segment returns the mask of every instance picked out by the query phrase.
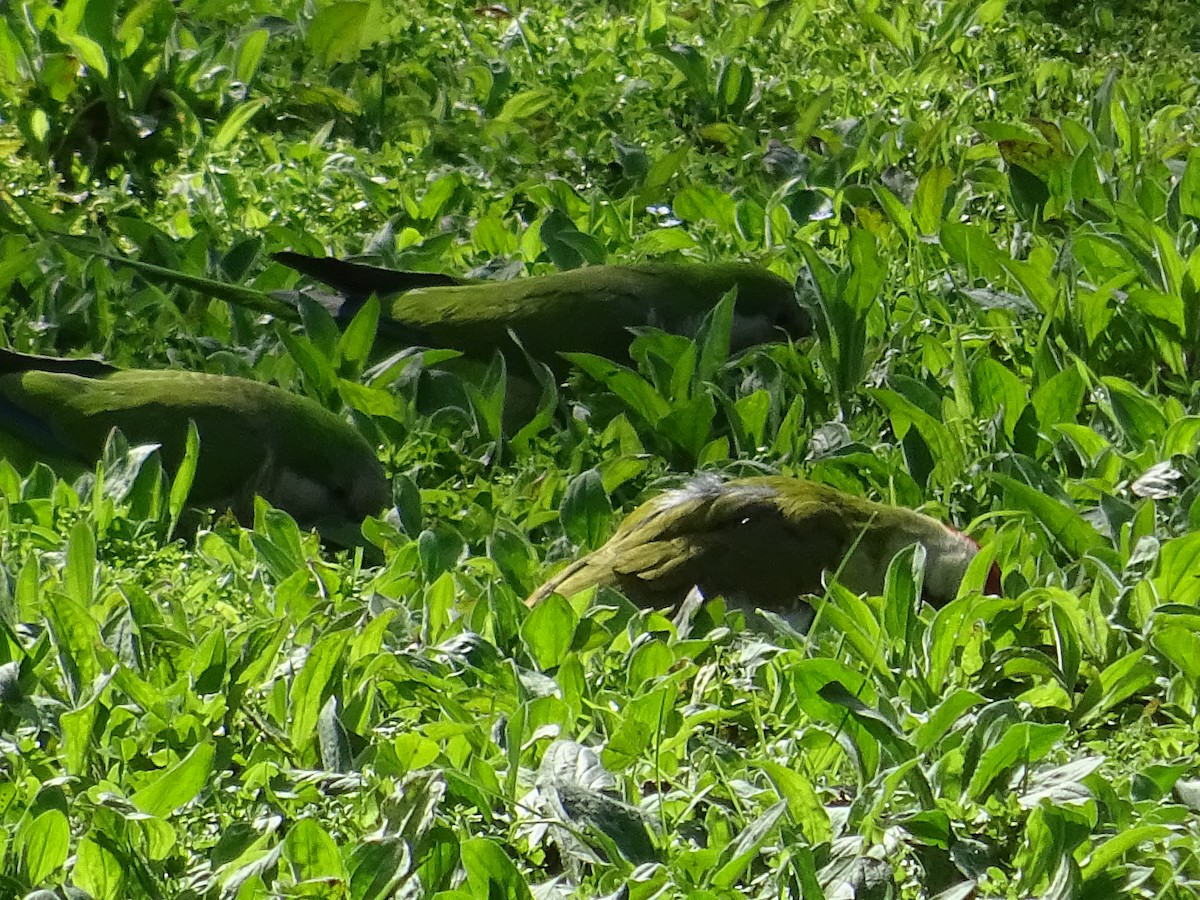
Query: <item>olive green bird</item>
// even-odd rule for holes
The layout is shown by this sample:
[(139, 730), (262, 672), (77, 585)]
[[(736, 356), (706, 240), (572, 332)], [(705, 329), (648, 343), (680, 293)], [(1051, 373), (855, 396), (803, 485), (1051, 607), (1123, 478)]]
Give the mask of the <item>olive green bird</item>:
[[(339, 323), (346, 324), (371, 295), (382, 302), (377, 336), (388, 349), (413, 346), (455, 349), (474, 359), (490, 362), (496, 350), (514, 350), (510, 330), (532, 357), (562, 370), (561, 352), (583, 352), (626, 362), (634, 328), (649, 326), (693, 337), (703, 319), (729, 290), (738, 288), (729, 348), (733, 353), (756, 344), (811, 335), (811, 323), (787, 281), (761, 267), (746, 263), (656, 263), (592, 266), (554, 274), (501, 281), (474, 280), (442, 274), (398, 271), (336, 259), (283, 252), (274, 256), (280, 262), (330, 286), (336, 294), (307, 294), (325, 306)], [(68, 246), (134, 268), (152, 281), (179, 285), (287, 321), (299, 321), (298, 291), (267, 292), (193, 275), (110, 254), (83, 239), (67, 239)]]
[[(694, 585), (707, 599), (722, 595), (732, 606), (766, 609), (797, 622), (804, 623), (810, 611), (801, 596), (822, 592), (822, 572), (836, 572), (839, 583), (857, 592), (881, 593), (888, 563), (904, 547), (919, 543), (927, 550), (923, 599), (938, 606), (952, 600), (979, 545), (961, 533), (919, 512), (862, 499), (815, 482), (780, 475), (727, 481), (704, 475), (680, 489), (669, 491), (643, 504), (627, 517), (610, 540), (596, 551), (571, 564), (533, 592), (525, 603), (532, 607), (553, 593), (569, 597), (595, 585), (617, 588), (638, 606), (653, 608), (680, 602)], [(989, 593), (1000, 593), (1000, 572), (994, 566), (987, 583)]]
[(731, 353), (761, 343), (808, 336), (812, 325), (787, 281), (756, 265), (739, 262), (711, 263), (649, 263), (591, 266), (553, 274), (500, 281), (479, 281), (438, 274), (406, 272), (284, 251), (273, 258), (337, 290), (338, 296), (321, 299), (337, 320), (348, 320), (372, 294), (383, 300), (380, 334), (394, 341), (460, 350), (466, 355), (489, 360), (496, 349), (511, 347), (510, 329), (533, 358), (552, 363), (561, 352), (585, 352), (619, 361), (627, 359), (634, 328), (649, 326), (688, 337), (695, 335), (705, 315), (732, 289), (737, 289), (730, 343)]
[(251, 521), (255, 494), (292, 515), (302, 526), (333, 529), (380, 512), (390, 501), (390, 486), (370, 443), (346, 421), (311, 400), (265, 384), (238, 377), (167, 370), (121, 370), (97, 360), (51, 358), (0, 350), (0, 450), (19, 469), (41, 460), (67, 478), (95, 468), (111, 429), (118, 428), (132, 444), (158, 443), (165, 468), (173, 474), (184, 457), (189, 420), (195, 422), (201, 446), (189, 498), (192, 506), (232, 512), (243, 522)]

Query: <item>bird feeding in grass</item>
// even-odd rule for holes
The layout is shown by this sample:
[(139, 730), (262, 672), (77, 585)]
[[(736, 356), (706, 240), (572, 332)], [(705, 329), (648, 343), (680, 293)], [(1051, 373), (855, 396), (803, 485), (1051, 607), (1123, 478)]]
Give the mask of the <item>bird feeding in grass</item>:
[[(510, 331), (533, 358), (562, 370), (561, 353), (584, 352), (624, 363), (637, 328), (650, 327), (694, 338), (703, 320), (729, 291), (737, 289), (730, 333), (730, 352), (738, 352), (754, 345), (812, 336), (812, 323), (789, 282), (759, 265), (742, 262), (658, 262), (589, 266), (558, 273), (501, 280), (480, 280), (442, 274), (393, 270), (335, 258), (309, 256), (285, 250), (273, 258), (331, 287), (336, 294), (304, 293), (327, 309), (341, 325), (347, 324), (372, 295), (380, 299), (377, 343), (387, 351), (415, 347), (454, 349), (469, 357), (489, 362), (497, 351), (515, 350)], [(65, 236), (60, 241), (77, 253), (94, 255), (136, 270), (151, 282), (176, 285), (290, 322), (300, 322), (299, 291), (265, 291), (179, 271), (111, 253), (89, 239)]]
[(69, 478), (95, 467), (111, 429), (118, 428), (131, 443), (159, 445), (165, 468), (173, 474), (184, 457), (189, 421), (195, 422), (201, 446), (189, 497), (192, 506), (232, 512), (242, 523), (252, 520), (255, 494), (292, 515), (302, 526), (333, 529), (380, 512), (390, 501), (390, 487), (372, 446), (350, 423), (310, 399), (246, 378), (169, 370), (119, 369), (94, 359), (61, 359), (0, 350), (0, 433), (4, 455), (20, 468), (41, 460)]
[(622, 362), (627, 359), (634, 328), (649, 326), (694, 338), (703, 319), (732, 288), (737, 290), (730, 341), (732, 353), (757, 344), (811, 335), (811, 323), (786, 280), (757, 265), (747, 263), (658, 262), (589, 266), (548, 275), (521, 277), (505, 281), (474, 280), (439, 274), (397, 271), (333, 258), (312, 257), (288, 251), (275, 254), (274, 259), (335, 289), (338, 296), (319, 298), (338, 321), (347, 321), (372, 294), (382, 301), (379, 336), (403, 343), (456, 349), (471, 357), (490, 359), (495, 350), (511, 348), (510, 329), (532, 357), (555, 365), (558, 352), (585, 352)]
[[(525, 603), (532, 607), (553, 593), (568, 597), (591, 587), (616, 587), (638, 606), (653, 608), (678, 603), (695, 586), (707, 599), (722, 595), (731, 605), (768, 610), (800, 624), (807, 624), (811, 611), (802, 596), (822, 592), (822, 573), (837, 573), (838, 582), (855, 592), (877, 594), (883, 590), (886, 570), (893, 557), (908, 545), (921, 544), (927, 553), (922, 597), (936, 607), (953, 600), (979, 545), (960, 532), (924, 514), (859, 498), (819, 483), (791, 477), (769, 476), (726, 481), (703, 475), (687, 485), (652, 498), (630, 514), (602, 547), (565, 567), (534, 592)], [(985, 585), (988, 593), (1000, 594), (1000, 572), (994, 564)]]

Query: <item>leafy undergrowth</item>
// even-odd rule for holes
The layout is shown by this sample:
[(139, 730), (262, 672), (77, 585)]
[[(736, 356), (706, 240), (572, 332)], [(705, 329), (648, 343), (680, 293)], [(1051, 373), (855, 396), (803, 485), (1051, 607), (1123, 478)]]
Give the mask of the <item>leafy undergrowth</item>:
[[(16, 348), (249, 375), (305, 393), (351, 416), (377, 440), (394, 481), (395, 510), (363, 527), (374, 552), (330, 556), (280, 512), (260, 507), (253, 529), (219, 519), (178, 540), (156, 457), (114, 443), (94, 476), (72, 485), (0, 463), (0, 819), (0, 894), (77, 889), (92, 897), (421, 896), (1190, 897), (1200, 885), (1200, 392), (1200, 157), (1196, 134), (1200, 36), (1191, 3), (924, 2), (498, 5), (74, 0), (25, 0), (0, 10), (0, 279), (5, 337)], [(697, 346), (653, 331), (638, 336), (629, 368), (578, 358), (568, 380), (522, 387), (499, 360), (469, 376), (418, 352), (362, 366), (363, 346), (316, 317), (296, 332), (78, 251), (66, 234), (85, 234), (148, 262), (270, 290), (296, 281), (268, 252), (366, 253), (397, 267), (498, 273), (652, 257), (756, 259), (797, 282), (819, 339), (724, 357), (721, 318), (706, 323)], [(601, 544), (629, 508), (698, 469), (740, 474), (785, 471), (950, 518), (985, 547), (958, 601), (917, 615), (910, 556), (893, 564), (884, 598), (861, 598), (832, 585), (809, 635), (752, 631), (717, 599), (687, 613), (638, 611), (616, 594), (524, 607), (522, 600), (555, 566)], [(979, 594), (991, 559), (1004, 571), (1004, 597)], [(505, 432), (520, 389), (534, 414)]]

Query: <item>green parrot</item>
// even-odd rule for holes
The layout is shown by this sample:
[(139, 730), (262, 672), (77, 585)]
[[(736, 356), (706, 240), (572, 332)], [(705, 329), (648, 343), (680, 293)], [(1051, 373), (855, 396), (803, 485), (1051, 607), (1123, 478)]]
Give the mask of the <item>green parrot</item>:
[(767, 270), (749, 263), (650, 263), (591, 266), (553, 274), (500, 281), (477, 281), (439, 274), (404, 272), (335, 259), (284, 252), (273, 255), (276, 260), (334, 288), (339, 296), (320, 298), (337, 320), (348, 320), (371, 294), (379, 296), (383, 304), (379, 334), (401, 343), (457, 349), (469, 356), (490, 360), (495, 350), (511, 346), (507, 331), (512, 330), (532, 357), (553, 364), (558, 352), (585, 352), (619, 361), (627, 360), (633, 327), (652, 326), (674, 333), (693, 337), (704, 317), (730, 289), (738, 289), (729, 349), (735, 352), (756, 344), (811, 335), (811, 321), (798, 303), (790, 283)]
[(311, 400), (265, 384), (230, 376), (163, 370), (120, 370), (98, 360), (50, 358), (0, 349), (0, 451), (20, 469), (42, 460), (68, 478), (94, 468), (111, 429), (118, 428), (131, 443), (158, 443), (166, 469), (173, 472), (183, 458), (189, 420), (195, 422), (200, 440), (200, 451), (189, 500), (194, 507), (231, 510), (243, 523), (252, 520), (255, 493), (293, 516), (301, 526), (334, 529), (380, 512), (390, 501), (390, 487), (371, 445), (348, 422)]
[[(734, 353), (758, 343), (811, 335), (811, 323), (787, 281), (761, 267), (746, 263), (657, 263), (593, 266), (549, 275), (518, 278), (507, 281), (479, 281), (440, 274), (397, 271), (336, 259), (285, 252), (274, 255), (277, 260), (334, 288), (336, 295), (310, 294), (344, 325), (370, 296), (378, 295), (382, 305), (377, 337), (390, 348), (416, 346), (459, 350), (469, 358), (489, 363), (497, 350), (514, 350), (508, 331), (514, 332), (532, 357), (563, 371), (559, 352), (583, 352), (627, 362), (633, 327), (652, 326), (689, 337), (695, 334), (705, 315), (736, 285), (738, 292), (730, 343)], [(228, 302), (289, 321), (299, 321), (296, 291), (268, 292), (188, 274), (107, 253), (86, 239), (66, 238), (67, 246), (135, 269), (153, 281), (181, 285)]]
[[(682, 488), (655, 497), (632, 512), (605, 545), (562, 570), (534, 592), (525, 603), (532, 607), (553, 593), (569, 597), (593, 586), (616, 587), (638, 606), (654, 608), (680, 602), (694, 585), (708, 598), (722, 595), (732, 606), (767, 609), (802, 625), (811, 615), (802, 595), (822, 592), (822, 572), (837, 572), (840, 583), (857, 592), (880, 593), (889, 561), (902, 548), (919, 542), (927, 551), (923, 598), (937, 606), (952, 600), (979, 545), (965, 535), (923, 514), (858, 498), (822, 484), (781, 475), (726, 481), (703, 475)], [(1000, 572), (994, 565), (987, 582), (988, 593), (1000, 594)]]

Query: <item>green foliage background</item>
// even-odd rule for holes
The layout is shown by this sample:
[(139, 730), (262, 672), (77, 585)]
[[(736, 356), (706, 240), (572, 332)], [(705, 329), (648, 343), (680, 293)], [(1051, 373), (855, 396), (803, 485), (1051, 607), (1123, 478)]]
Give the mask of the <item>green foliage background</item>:
[[(377, 439), (395, 481), (396, 514), (365, 526), (383, 561), (323, 557), (314, 538), (265, 507), (251, 530), (218, 520), (190, 541), (166, 542), (175, 513), (154, 456), (114, 444), (94, 477), (72, 485), (0, 464), (0, 894), (75, 888), (93, 897), (697, 896), (1187, 897), (1199, 883), (1200, 719), (1200, 152), (1196, 148), (1200, 23), (1188, 2), (1082, 4), (1005, 0), (484, 5), (450, 3), (20, 0), (0, 10), (0, 278), (4, 335), (16, 349), (101, 354), (120, 364), (224, 371), (272, 381), (345, 411)], [(635, 343), (636, 368), (614, 370), (583, 358), (566, 386), (545, 385), (531, 425), (504, 437), (504, 363), (468, 376), (432, 368), (436, 353), (365, 363), (364, 335), (313, 316), (298, 333), (189, 291), (167, 289), (79, 249), (63, 236), (85, 234), (150, 263), (270, 289), (295, 283), (270, 250), (372, 255), (390, 266), (509, 274), (651, 257), (756, 259), (797, 282), (821, 340), (721, 359), (719, 322), (695, 346), (651, 331)], [(701, 468), (740, 474), (784, 470), (948, 517), (981, 538), (986, 551), (958, 602), (909, 617), (917, 589), (908, 558), (894, 565), (883, 599), (830, 589), (813, 635), (754, 634), (717, 602), (678, 619), (634, 610), (618, 597), (525, 610), (520, 600), (559, 562), (599, 545), (635, 502)], [(1005, 598), (978, 595), (990, 559), (1004, 570)]]

